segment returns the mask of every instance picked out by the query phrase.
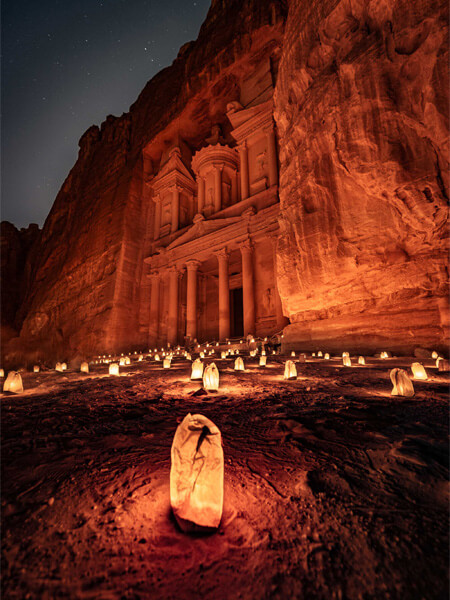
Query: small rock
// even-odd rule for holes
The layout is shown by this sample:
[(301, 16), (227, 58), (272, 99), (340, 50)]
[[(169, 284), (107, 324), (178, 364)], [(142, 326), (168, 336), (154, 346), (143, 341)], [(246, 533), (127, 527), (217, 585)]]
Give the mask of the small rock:
[(51, 497), (48, 501), (48, 505), (51, 506), (53, 505), (55, 500), (54, 501), (54, 497)]

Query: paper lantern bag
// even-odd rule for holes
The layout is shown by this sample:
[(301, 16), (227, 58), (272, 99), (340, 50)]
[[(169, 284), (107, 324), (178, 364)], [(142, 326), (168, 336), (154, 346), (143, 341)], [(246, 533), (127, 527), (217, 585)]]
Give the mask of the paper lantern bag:
[(183, 531), (191, 531), (217, 528), (221, 521), (223, 506), (223, 496), (224, 462), (220, 431), (214, 423), (202, 415), (194, 415), (188, 414), (177, 428), (171, 450), (170, 493), (171, 506), (178, 523)]

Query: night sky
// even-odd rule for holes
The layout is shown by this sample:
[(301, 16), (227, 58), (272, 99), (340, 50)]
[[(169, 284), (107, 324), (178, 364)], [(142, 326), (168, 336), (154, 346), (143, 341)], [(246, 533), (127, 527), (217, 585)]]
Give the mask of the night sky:
[(108, 114), (119, 115), (127, 111), (150, 78), (172, 62), (182, 44), (196, 38), (209, 8), (210, 0), (39, 0), (2, 0), (2, 220), (8, 220), (20, 227), (36, 222), (42, 225), (63, 182), (78, 156), (78, 139), (91, 124), (100, 125)]

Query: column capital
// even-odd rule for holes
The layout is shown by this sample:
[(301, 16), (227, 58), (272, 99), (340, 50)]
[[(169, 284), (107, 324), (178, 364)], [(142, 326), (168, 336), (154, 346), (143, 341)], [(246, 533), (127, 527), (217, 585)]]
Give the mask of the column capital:
[(160, 194), (157, 194), (152, 197), (152, 201), (156, 204), (161, 200)]
[(230, 255), (230, 252), (226, 249), (228, 248), (224, 247), (214, 252), (215, 255), (219, 261), (227, 261)]
[(254, 247), (252, 242), (250, 238), (247, 239), (241, 242), (240, 247), (241, 254), (242, 253), (250, 253), (253, 251)]
[(149, 279), (154, 280), (159, 279), (161, 275), (159, 271), (155, 270), (151, 271), (150, 272), (147, 276)]
[(188, 271), (196, 271), (201, 265), (201, 261), (195, 260), (190, 260), (186, 262), (185, 265)]
[(240, 152), (247, 151), (248, 149), (247, 141), (245, 140), (243, 140), (238, 146), (238, 151)]
[(213, 166), (216, 171), (222, 171), (224, 167), (224, 164), (222, 163), (213, 163)]

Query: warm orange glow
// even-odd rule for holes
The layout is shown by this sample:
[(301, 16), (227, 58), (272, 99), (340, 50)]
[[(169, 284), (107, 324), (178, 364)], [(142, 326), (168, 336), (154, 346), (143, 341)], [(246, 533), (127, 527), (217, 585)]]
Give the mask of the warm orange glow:
[(40, 368), (39, 365), (34, 365), (33, 370), (34, 373), (38, 373), (40, 372)]
[(200, 358), (204, 358), (205, 356), (205, 354), (202, 350), (200, 353)]
[(3, 378), (4, 376), (4, 369), (0, 369), (0, 377)]
[(80, 372), (87, 373), (89, 373), (89, 366), (87, 362), (85, 361), (86, 362), (82, 362), (80, 368)]
[(402, 369), (396, 368), (391, 370), (390, 375), (391, 380), (393, 385), (393, 389), (391, 395), (395, 396), (399, 396), (410, 397), (414, 396), (414, 388), (412, 383), (407, 373)]
[(125, 365), (130, 365), (131, 363), (130, 357), (128, 356), (126, 356), (125, 359)]
[(318, 357), (322, 357), (323, 355), (322, 351), (319, 351), (317, 354)]
[(358, 359), (358, 364), (363, 365), (365, 365), (366, 364), (364, 356), (359, 356)]
[(439, 355), (438, 355), (437, 351), (433, 351), (431, 356), (432, 356), (433, 359), (437, 359)]
[(227, 357), (227, 352), (223, 351), (221, 353), (221, 359), (226, 359)]
[(267, 357), (265, 355), (261, 355), (263, 356), (260, 356), (259, 365), (260, 366), (266, 366)]
[(239, 357), (235, 360), (234, 369), (237, 371), (244, 371), (244, 363), (242, 358), (240, 357)]
[(294, 362), (290, 360), (287, 360), (285, 364), (284, 377), (284, 379), (296, 379), (297, 377), (297, 370)]
[(291, 357), (295, 357), (296, 356), (295, 351), (291, 351)]
[(436, 364), (435, 362), (437, 368), (439, 369), (440, 362), (444, 360), (442, 357), (438, 357), (436, 360)]
[(62, 370), (65, 371), (67, 370), (67, 365), (64, 361), (63, 363), (61, 363)]
[(330, 360), (330, 355), (329, 353), (325, 353), (324, 358), (326, 360)]
[(23, 387), (22, 378), (19, 372), (14, 371), (10, 371), (8, 374), (3, 386), (3, 392), (19, 393), (23, 393)]
[(192, 365), (191, 376), (191, 380), (197, 380), (202, 379), (203, 375), (203, 369), (204, 365), (200, 359), (197, 359), (193, 361)]
[(388, 352), (384, 351), (383, 350), (380, 354), (380, 359), (385, 359), (389, 358)]
[(169, 358), (165, 358), (163, 362), (163, 368), (167, 369), (171, 367), (171, 359)]
[(350, 352), (343, 352), (342, 355), (343, 358), (351, 356), (349, 354), (349, 353)]
[(157, 354), (155, 354), (155, 361), (160, 361), (160, 356)]
[(428, 378), (426, 371), (424, 367), (421, 363), (416, 362), (411, 365), (411, 369), (414, 379), (419, 380), (427, 380)]
[(210, 363), (205, 369), (203, 375), (203, 386), (205, 390), (212, 391), (217, 391), (219, 388), (219, 372), (215, 364), (216, 363)]
[(120, 358), (119, 361), (119, 365), (121, 366), (125, 366), (125, 358)]
[(351, 367), (352, 365), (351, 360), (349, 356), (343, 356), (343, 365), (347, 367)]
[(140, 356), (139, 354), (138, 360), (139, 362), (143, 361), (143, 357), (144, 358), (142, 354)]
[(55, 370), (59, 372), (62, 372), (63, 370), (61, 363), (57, 362), (55, 366)]
[(109, 375), (119, 375), (119, 364), (115, 363), (110, 363), (109, 368)]
[(202, 415), (194, 415), (188, 414), (178, 427), (175, 434), (171, 450), (170, 493), (171, 506), (178, 523), (183, 531), (188, 531), (197, 527), (204, 528), (217, 528), (221, 522), (223, 507), (223, 493), (224, 463), (220, 431), (213, 422)]

